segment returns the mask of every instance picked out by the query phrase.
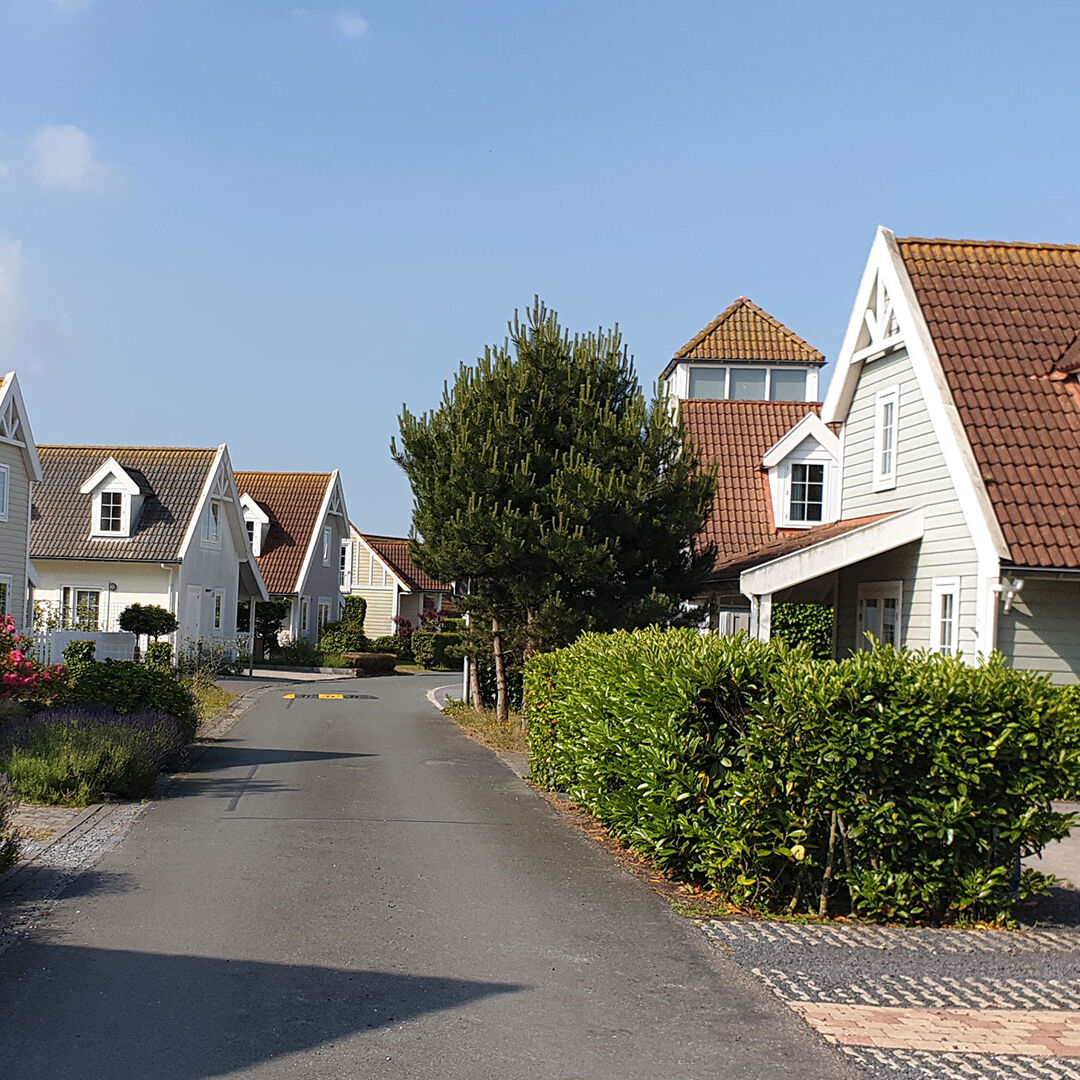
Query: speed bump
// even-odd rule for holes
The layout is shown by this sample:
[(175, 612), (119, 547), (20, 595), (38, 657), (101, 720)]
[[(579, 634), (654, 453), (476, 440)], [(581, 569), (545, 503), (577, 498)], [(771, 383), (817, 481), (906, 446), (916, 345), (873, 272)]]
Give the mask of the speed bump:
[(374, 696), (366, 694), (324, 693), (315, 694), (311, 693), (289, 693), (282, 696), (284, 700), (307, 699), (335, 700), (356, 699), (375, 700)]

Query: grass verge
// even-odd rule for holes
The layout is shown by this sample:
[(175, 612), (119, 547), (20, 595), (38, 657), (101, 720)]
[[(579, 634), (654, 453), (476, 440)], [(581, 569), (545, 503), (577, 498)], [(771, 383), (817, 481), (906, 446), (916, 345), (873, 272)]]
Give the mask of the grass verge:
[(444, 713), (458, 723), (468, 735), (492, 750), (507, 751), (528, 752), (527, 740), (520, 713), (511, 713), (509, 723), (501, 723), (496, 718), (495, 712), (490, 709), (476, 710), (463, 702), (451, 702), (444, 709)]
[(196, 677), (188, 680), (184, 680), (183, 684), (194, 696), (196, 700), (196, 711), (199, 721), (207, 721), (222, 711), (234, 700), (235, 696), (222, 688), (209, 679)]

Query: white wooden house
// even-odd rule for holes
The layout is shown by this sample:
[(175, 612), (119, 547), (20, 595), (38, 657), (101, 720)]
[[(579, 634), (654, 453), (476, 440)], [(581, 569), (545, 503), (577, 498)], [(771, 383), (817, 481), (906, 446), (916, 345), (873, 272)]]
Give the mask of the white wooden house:
[(39, 581), (35, 596), (40, 623), (91, 632), (115, 633), (120, 615), (132, 603), (160, 605), (178, 618), (177, 642), (235, 639), (238, 601), (267, 598), (266, 589), (249, 545), (227, 446), (212, 448), (40, 446), (43, 479), (34, 492), (29, 553)]
[[(1080, 666), (1080, 246), (903, 239), (882, 228), (875, 237), (819, 423), (807, 419), (797, 434), (778, 440), (760, 462), (786, 527), (735, 566), (740, 590), (750, 604), (752, 631), (763, 639), (770, 635), (772, 604), (780, 600), (825, 599), (835, 607), (835, 648), (838, 655), (867, 645), (869, 634), (880, 641), (962, 655), (973, 661), (997, 648), (1014, 666), (1050, 672), (1058, 681), (1077, 681)], [(819, 524), (793, 518), (806, 509), (806, 492), (785, 479), (810, 450), (824, 466), (813, 502)]]
[(317, 643), (324, 625), (340, 619), (343, 604), (340, 583), (342, 547), (348, 536), (348, 520), (344, 492), (338, 471), (314, 473), (302, 472), (273, 472), (245, 470), (236, 473), (241, 494), (242, 513), (248, 536), (272, 598), (291, 600), (285, 631), (289, 638)]

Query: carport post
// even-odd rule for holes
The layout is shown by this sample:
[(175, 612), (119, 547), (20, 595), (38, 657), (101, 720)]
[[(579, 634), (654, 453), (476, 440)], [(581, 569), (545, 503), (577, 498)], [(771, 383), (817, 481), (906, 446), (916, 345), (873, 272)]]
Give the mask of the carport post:
[(766, 642), (770, 640), (771, 634), (771, 616), (772, 594), (756, 594), (751, 597), (751, 636), (760, 641)]
[(249, 676), (253, 676), (254, 664), (254, 652), (256, 615), (256, 611), (258, 599), (254, 594), (249, 597), (249, 629), (248, 633), (249, 655)]

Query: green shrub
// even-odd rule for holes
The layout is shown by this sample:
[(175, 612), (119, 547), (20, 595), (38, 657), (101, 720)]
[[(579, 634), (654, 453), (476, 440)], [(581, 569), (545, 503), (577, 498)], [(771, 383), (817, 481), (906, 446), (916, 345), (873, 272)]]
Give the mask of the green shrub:
[(366, 615), (367, 601), (363, 596), (354, 595), (344, 597), (342, 619), (343, 623), (355, 625), (362, 632)]
[(132, 714), (153, 710), (167, 713), (176, 719), (186, 740), (190, 741), (194, 738), (198, 720), (194, 698), (169, 671), (136, 662), (109, 659), (90, 665), (76, 675), (60, 697), (63, 705), (107, 705), (120, 714)]
[(30, 802), (81, 806), (105, 797), (140, 798), (150, 795), (156, 775), (166, 765), (180, 760), (185, 738), (175, 717), (159, 711), (122, 716), (111, 710), (94, 707), (46, 711), (20, 723), (5, 727), (0, 736), (0, 770), (6, 770), (17, 797)]
[[(391, 653), (400, 659), (403, 651), (403, 643), (402, 639), (395, 635), (387, 635), (376, 638), (370, 642), (370, 651), (378, 653)], [(408, 654), (411, 659), (411, 651)]]
[(96, 640), (92, 639), (73, 639), (64, 647), (63, 652), (64, 663), (70, 679), (76, 678), (81, 671), (95, 663)]
[(813, 657), (820, 659), (830, 659), (833, 649), (833, 609), (827, 605), (812, 603), (780, 603), (773, 606), (771, 620), (771, 632), (773, 637), (783, 639), (789, 646), (807, 645)]
[(1008, 885), (1015, 861), (1065, 834), (1071, 819), (1054, 812), (1050, 802), (1077, 771), (1077, 754), (1059, 734), (1067, 716), (1066, 698), (1041, 676), (1007, 668), (999, 655), (977, 668), (958, 659), (879, 648), (838, 662), (813, 660), (807, 650), (679, 630), (582, 636), (572, 647), (532, 659), (525, 674), (532, 776), (547, 786), (565, 790), (614, 832), (660, 865), (711, 885), (733, 902), (771, 910), (824, 912), (831, 905), (880, 922), (1003, 916), (1015, 898)]
[(441, 629), (447, 632), (457, 632), (465, 629), (465, 621), (463, 617), (457, 616), (447, 616), (442, 620)]
[(325, 624), (319, 643), (319, 651), (326, 653), (362, 652), (369, 650), (370, 644), (363, 632), (362, 624), (343, 622)]
[(277, 650), (273, 656), (273, 663), (287, 666), (302, 667), (314, 667), (321, 666), (322, 657), (318, 649), (309, 642), (303, 639), (299, 639)]
[(0, 773), (0, 873), (15, 863), (18, 857), (19, 849), (17, 841), (11, 830), (10, 823), (10, 816), (13, 805), (12, 791), (9, 780), (6, 774)]
[(456, 633), (417, 631), (411, 635), (411, 649), (417, 663), (427, 669), (441, 668), (460, 669), (462, 665), (462, 660), (448, 651), (461, 644), (461, 635)]
[(167, 670), (172, 668), (173, 645), (168, 642), (156, 641), (149, 644), (146, 652), (145, 663), (151, 666)]

